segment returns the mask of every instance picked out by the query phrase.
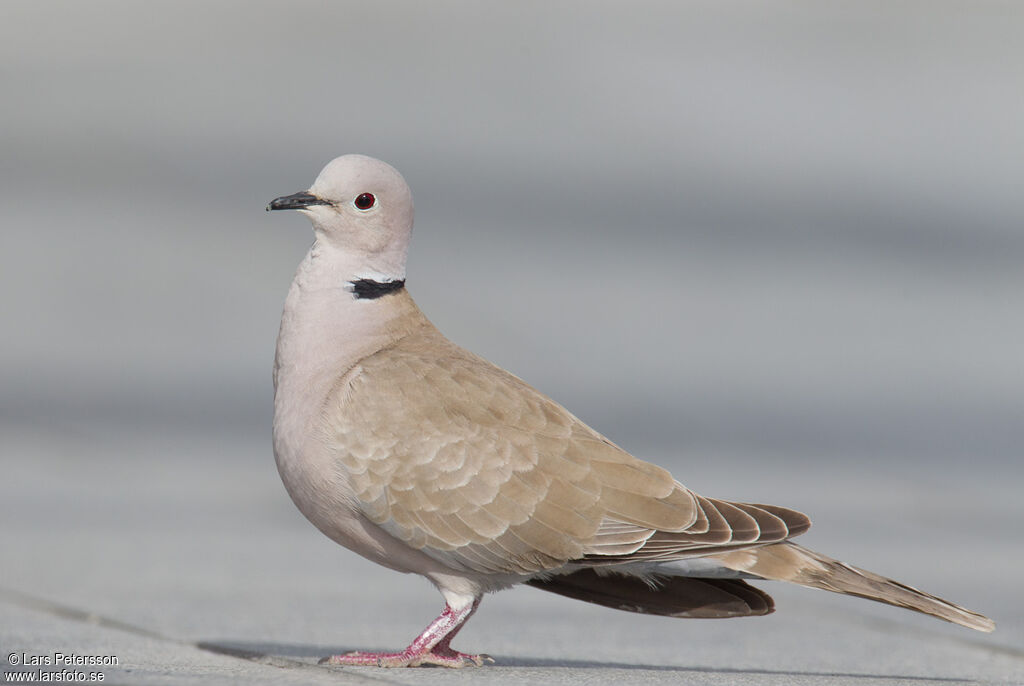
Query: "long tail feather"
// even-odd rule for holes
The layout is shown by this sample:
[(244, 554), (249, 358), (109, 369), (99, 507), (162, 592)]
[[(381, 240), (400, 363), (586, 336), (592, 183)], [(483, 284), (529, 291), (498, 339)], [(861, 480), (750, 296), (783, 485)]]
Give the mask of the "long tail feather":
[(932, 595), (898, 582), (838, 561), (793, 543), (786, 542), (763, 547), (732, 552), (711, 557), (732, 569), (766, 579), (786, 581), (805, 586), (864, 598), (920, 612), (979, 631), (992, 632), (996, 625), (991, 619)]

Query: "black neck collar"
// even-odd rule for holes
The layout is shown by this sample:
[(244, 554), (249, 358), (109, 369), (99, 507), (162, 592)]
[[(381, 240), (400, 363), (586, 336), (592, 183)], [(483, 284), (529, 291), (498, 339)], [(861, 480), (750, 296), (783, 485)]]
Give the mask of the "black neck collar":
[(405, 280), (403, 279), (383, 282), (370, 279), (360, 279), (350, 282), (355, 299), (376, 299), (398, 291), (404, 288)]

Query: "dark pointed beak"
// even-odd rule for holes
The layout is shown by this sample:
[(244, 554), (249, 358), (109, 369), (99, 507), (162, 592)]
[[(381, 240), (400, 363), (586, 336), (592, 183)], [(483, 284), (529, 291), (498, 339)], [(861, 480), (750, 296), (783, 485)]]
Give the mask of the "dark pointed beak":
[(266, 207), (266, 211), (277, 210), (290, 210), (301, 209), (317, 205), (329, 205), (329, 201), (320, 198), (310, 193), (304, 191), (274, 199)]

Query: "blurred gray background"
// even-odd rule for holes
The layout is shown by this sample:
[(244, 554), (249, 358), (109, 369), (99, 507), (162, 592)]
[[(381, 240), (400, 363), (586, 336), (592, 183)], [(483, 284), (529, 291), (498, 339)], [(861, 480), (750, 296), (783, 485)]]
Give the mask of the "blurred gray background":
[[(1016, 580), (1024, 560), (1021, 447), (1024, 442), (1024, 95), (1024, 6), (1015, 2), (689, 3), (109, 3), (5, 2), (0, 10), (0, 322), (1, 585), (180, 636), (314, 646), (404, 644), (441, 603), (422, 582), (381, 571), (330, 544), (300, 518), (278, 482), (270, 445), (272, 355), (284, 293), (312, 237), (305, 218), (262, 211), (269, 199), (306, 188), (328, 159), (347, 152), (369, 153), (398, 167), (413, 189), (418, 209), (407, 284), (425, 312), (448, 336), (528, 380), (630, 451), (671, 468), (681, 481), (709, 495), (783, 504), (810, 512), (816, 523), (807, 544), (985, 611), (1001, 624), (992, 638), (809, 591), (772, 588), (781, 611), (768, 619), (685, 626), (594, 609), (593, 617), (619, 639), (656, 627), (650, 654), (623, 645), (619, 662), (716, 664), (713, 649), (695, 655), (668, 647), (710, 633), (744, 644), (751, 670), (775, 668), (761, 641), (821, 640), (820, 617), (838, 632), (851, 614), (972, 643), (998, 681), (1023, 663), (997, 651), (1024, 643), (1024, 604)], [(522, 658), (597, 657), (545, 612), (590, 619), (592, 609), (524, 590), (489, 600), (461, 641)], [(5, 644), (57, 641), (62, 629), (25, 618), (8, 624)], [(878, 639), (868, 630), (826, 645), (799, 669), (850, 670), (829, 651)], [(884, 674), (919, 674), (910, 648)], [(513, 637), (492, 605), (521, 615)]]

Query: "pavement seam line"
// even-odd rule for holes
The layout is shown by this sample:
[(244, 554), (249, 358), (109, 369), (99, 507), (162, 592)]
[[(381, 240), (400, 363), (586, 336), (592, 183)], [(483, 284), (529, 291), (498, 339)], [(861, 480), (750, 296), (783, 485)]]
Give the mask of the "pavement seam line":
[(332, 673), (349, 683), (376, 684), (398, 684), (399, 682), (380, 677), (354, 673), (288, 658), (234, 648), (207, 641), (194, 642), (175, 638), (129, 623), (52, 601), (14, 589), (0, 587), (0, 599), (8, 603), (63, 619), (92, 625), (157, 640), (195, 648), (202, 651), (243, 660), (270, 667), (286, 669), (293, 668), (312, 669), (320, 673)]
[(843, 617), (845, 622), (853, 620), (863, 625), (877, 631), (903, 636), (911, 629), (918, 633), (926, 635), (932, 639), (955, 644), (959, 646), (998, 654), (1018, 659), (1024, 659), (1024, 650), (1000, 642), (972, 636), (966, 637), (946, 634), (926, 626), (913, 626), (895, 619), (872, 615), (862, 611), (852, 612)]

